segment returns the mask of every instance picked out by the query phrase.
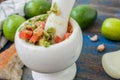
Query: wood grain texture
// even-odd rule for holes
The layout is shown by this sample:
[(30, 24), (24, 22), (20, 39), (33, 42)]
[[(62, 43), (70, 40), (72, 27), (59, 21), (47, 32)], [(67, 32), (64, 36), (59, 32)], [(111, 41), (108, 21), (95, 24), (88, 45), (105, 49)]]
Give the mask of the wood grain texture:
[[(117, 42), (111, 41), (105, 38), (101, 35), (101, 31), (100, 31), (102, 23), (105, 19), (111, 17), (120, 18), (120, 0), (76, 0), (76, 2), (74, 6), (80, 5), (83, 4), (88, 4), (96, 8), (98, 12), (98, 16), (96, 22), (87, 29), (83, 31), (83, 48), (80, 56), (76, 63), (77, 63), (77, 72), (76, 76), (74, 80), (114, 80), (114, 79), (108, 76), (104, 71), (102, 67), (101, 61), (102, 57), (102, 55), (108, 52), (119, 50), (120, 50), (120, 42)], [(24, 71), (24, 72), (22, 80), (33, 80), (32, 77), (30, 69), (29, 69), (25, 67), (24, 68), (23, 67)], [(88, 39), (88, 35), (91, 36), (95, 34), (98, 34), (99, 38), (97, 42), (91, 42), (89, 38)], [(106, 48), (106, 49), (102, 52), (101, 53), (97, 51), (97, 46), (100, 44), (105, 44)], [(1, 3), (1, 0), (0, 1)]]

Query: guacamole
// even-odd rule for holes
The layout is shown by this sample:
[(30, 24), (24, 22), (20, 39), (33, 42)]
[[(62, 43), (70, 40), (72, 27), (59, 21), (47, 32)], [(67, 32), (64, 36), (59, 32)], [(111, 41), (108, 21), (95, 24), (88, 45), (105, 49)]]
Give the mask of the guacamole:
[(25, 41), (30, 43), (31, 44), (37, 45), (40, 46), (49, 47), (50, 45), (58, 43), (63, 41), (69, 37), (72, 33), (73, 30), (71, 25), (70, 24), (69, 22), (68, 27), (66, 34), (65, 33), (63, 38), (62, 36), (62, 38), (56, 35), (55, 36), (56, 31), (54, 27), (51, 27), (46, 30), (44, 30), (47, 18), (48, 18), (48, 14), (45, 14), (40, 16), (33, 18), (35, 19), (29, 19), (23, 26), (20, 30), (19, 36), (22, 40), (26, 40)]

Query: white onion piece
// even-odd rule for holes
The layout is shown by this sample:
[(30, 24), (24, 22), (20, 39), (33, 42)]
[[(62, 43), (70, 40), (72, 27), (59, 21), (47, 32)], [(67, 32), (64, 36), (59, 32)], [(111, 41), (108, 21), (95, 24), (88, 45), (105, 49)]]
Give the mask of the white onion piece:
[(56, 15), (55, 13), (51, 13), (48, 18), (46, 22), (45, 29), (46, 30), (51, 27), (54, 27), (56, 30), (56, 34), (54, 34), (62, 38), (65, 33), (66, 33), (69, 19), (69, 16), (75, 1), (76, 0), (52, 0), (52, 6), (55, 2), (57, 6), (57, 7), (60, 11), (60, 15)]
[(118, 51), (116, 51), (104, 54), (102, 58), (102, 65), (106, 73), (113, 78), (118, 79), (120, 79), (120, 50)]

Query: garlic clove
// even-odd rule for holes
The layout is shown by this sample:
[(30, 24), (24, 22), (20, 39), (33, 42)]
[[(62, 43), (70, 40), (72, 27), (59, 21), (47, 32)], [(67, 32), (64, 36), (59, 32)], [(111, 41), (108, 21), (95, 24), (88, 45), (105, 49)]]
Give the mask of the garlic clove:
[(95, 35), (91, 37), (89, 36), (87, 37), (89, 37), (91, 41), (97, 41), (98, 39), (98, 35), (95, 34)]
[(104, 54), (102, 58), (102, 64), (103, 68), (107, 74), (113, 78), (118, 79), (120, 79), (120, 50), (118, 51), (116, 51)]
[(101, 45), (98, 45), (97, 49), (100, 53), (101, 52), (105, 49), (105, 45), (104, 44), (99, 44)]

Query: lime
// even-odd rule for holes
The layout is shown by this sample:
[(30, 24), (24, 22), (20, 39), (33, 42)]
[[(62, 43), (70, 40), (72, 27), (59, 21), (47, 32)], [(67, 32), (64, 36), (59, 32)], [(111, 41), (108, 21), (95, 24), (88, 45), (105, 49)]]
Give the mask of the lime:
[(12, 15), (8, 16), (5, 20), (3, 24), (3, 33), (5, 37), (9, 40), (13, 42), (14, 40), (15, 33), (17, 29), (25, 20), (25, 18), (19, 15)]
[(120, 39), (120, 19), (114, 18), (109, 18), (105, 19), (102, 25), (101, 30), (103, 36), (111, 40), (119, 41)]
[(52, 4), (45, 0), (31, 0), (33, 1), (29, 1), (29, 2), (25, 4), (24, 9), (25, 14), (27, 18), (32, 18), (30, 17), (37, 16), (38, 15), (47, 13), (48, 10), (49, 12), (51, 5)]
[(93, 7), (89, 5), (80, 5), (76, 6), (76, 7), (72, 9), (71, 14), (70, 16), (77, 21), (81, 28), (82, 29), (84, 29), (91, 25), (93, 22), (94, 24), (95, 19), (96, 21), (97, 15), (97, 10)]

